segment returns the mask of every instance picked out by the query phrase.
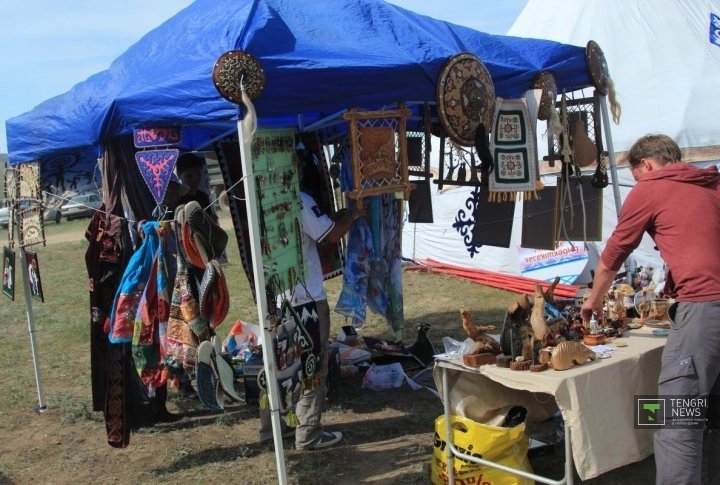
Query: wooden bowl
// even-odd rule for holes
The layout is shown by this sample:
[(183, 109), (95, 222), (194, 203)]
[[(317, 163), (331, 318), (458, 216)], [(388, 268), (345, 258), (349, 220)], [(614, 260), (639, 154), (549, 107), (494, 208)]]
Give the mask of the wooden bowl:
[(463, 355), (463, 362), (466, 366), (473, 367), (478, 367), (482, 365), (491, 364), (496, 364), (496, 355), (488, 352), (482, 352), (484, 353), (472, 354), (467, 354)]
[(606, 336), (600, 332), (596, 334), (586, 334), (583, 338), (583, 343), (586, 345), (591, 346), (604, 344), (606, 341)]

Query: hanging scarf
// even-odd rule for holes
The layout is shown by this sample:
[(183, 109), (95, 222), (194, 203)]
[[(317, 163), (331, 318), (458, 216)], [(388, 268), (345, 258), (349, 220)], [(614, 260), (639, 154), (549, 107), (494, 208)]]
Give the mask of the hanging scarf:
[(110, 326), (109, 339), (111, 343), (127, 343), (132, 341), (135, 328), (135, 322), (141, 298), (150, 274), (159, 244), (157, 232), (158, 223), (152, 221), (143, 223), (142, 228), (144, 235), (142, 244), (131, 258), (125, 270), (115, 297), (110, 318)]
[(139, 303), (139, 311), (136, 315), (132, 349), (135, 365), (141, 380), (144, 384), (156, 388), (164, 384), (167, 378), (166, 373), (163, 373), (163, 360), (165, 347), (165, 337), (169, 312), (168, 283), (167, 266), (165, 260), (165, 234), (169, 230), (154, 223), (148, 229), (156, 232), (159, 242), (146, 284)]

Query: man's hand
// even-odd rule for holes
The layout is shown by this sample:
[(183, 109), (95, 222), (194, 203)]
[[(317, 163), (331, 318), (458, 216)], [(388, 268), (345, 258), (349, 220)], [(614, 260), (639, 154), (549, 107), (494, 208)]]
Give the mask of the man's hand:
[(602, 301), (596, 302), (591, 293), (590, 297), (583, 303), (580, 311), (583, 322), (589, 322), (591, 319), (594, 312), (598, 321), (602, 321), (603, 315), (604, 315)]

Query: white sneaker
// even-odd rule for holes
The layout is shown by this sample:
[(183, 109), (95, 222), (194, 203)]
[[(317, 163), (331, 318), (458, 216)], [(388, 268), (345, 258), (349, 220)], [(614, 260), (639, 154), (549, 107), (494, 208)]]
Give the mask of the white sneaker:
[(330, 432), (326, 431), (322, 433), (321, 439), (311, 448), (318, 449), (325, 448), (333, 445), (339, 442), (343, 439), (343, 434), (338, 431)]

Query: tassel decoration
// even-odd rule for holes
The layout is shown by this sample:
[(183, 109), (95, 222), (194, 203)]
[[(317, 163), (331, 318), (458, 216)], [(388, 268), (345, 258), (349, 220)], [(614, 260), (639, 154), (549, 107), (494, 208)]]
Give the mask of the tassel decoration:
[(608, 78), (608, 98), (610, 106), (611, 115), (615, 124), (619, 124), (622, 109), (621, 106), (617, 100), (615, 87), (613, 82), (611, 78)]
[(241, 90), (241, 97), (242, 101), (245, 106), (247, 111), (242, 121), (243, 136), (243, 140), (246, 144), (250, 143), (257, 129), (257, 118), (256, 111), (252, 102), (243, 87)]
[(260, 393), (259, 404), (260, 409), (268, 409), (269, 407), (269, 399), (267, 391), (264, 391)]
[(295, 413), (294, 409), (291, 408), (287, 413), (285, 417), (285, 421), (288, 427), (292, 428), (296, 428), (300, 423), (296, 413)]

